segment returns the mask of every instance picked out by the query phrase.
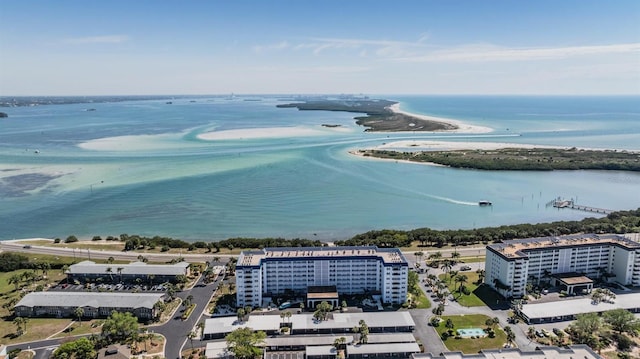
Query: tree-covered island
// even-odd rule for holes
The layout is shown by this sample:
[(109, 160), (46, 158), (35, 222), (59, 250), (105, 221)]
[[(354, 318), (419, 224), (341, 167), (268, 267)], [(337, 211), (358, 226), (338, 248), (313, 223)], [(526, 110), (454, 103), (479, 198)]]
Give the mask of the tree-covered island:
[(391, 107), (398, 103), (394, 101), (377, 99), (360, 99), (338, 100), (322, 99), (324, 100), (310, 100), (302, 102), (276, 105), (280, 108), (296, 108), (304, 110), (339, 111), (344, 112), (365, 113), (367, 116), (359, 116), (354, 118), (357, 124), (368, 128), (364, 131), (386, 131), (390, 132), (411, 131), (448, 131), (458, 129), (455, 125), (443, 122), (426, 120), (405, 114), (393, 111)]
[(468, 168), (484, 170), (526, 170), (539, 171), (562, 170), (601, 170), (640, 171), (640, 153), (636, 152), (609, 150), (586, 150), (574, 148), (567, 149), (555, 148), (505, 148), (492, 150), (457, 150), (437, 151), (403, 152), (384, 150), (359, 150), (358, 154), (367, 157), (373, 157), (385, 159), (402, 160), (425, 163), (433, 163), (458, 168)]

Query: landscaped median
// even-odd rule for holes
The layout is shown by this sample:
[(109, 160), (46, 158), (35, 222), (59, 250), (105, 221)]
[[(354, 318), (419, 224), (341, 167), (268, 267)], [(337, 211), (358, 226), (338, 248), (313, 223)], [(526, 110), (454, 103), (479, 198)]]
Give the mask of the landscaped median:
[[(488, 326), (487, 320), (492, 319), (485, 315), (476, 314), (470, 315), (442, 316), (438, 325), (433, 327), (436, 331), (449, 351), (460, 351), (464, 353), (477, 353), (479, 350), (501, 348), (507, 341), (507, 337), (504, 331), (495, 323)], [(475, 335), (468, 337), (461, 336), (458, 332), (459, 329), (468, 330), (474, 328), (483, 329), (485, 335)], [(493, 337), (488, 333), (494, 332)]]

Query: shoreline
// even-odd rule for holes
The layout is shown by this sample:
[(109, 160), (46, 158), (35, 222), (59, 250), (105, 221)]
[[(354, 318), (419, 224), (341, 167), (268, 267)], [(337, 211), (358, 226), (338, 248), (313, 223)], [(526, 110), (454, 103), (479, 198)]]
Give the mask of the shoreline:
[[(396, 103), (386, 108), (388, 108), (393, 113), (402, 115), (431, 123), (438, 123), (455, 127), (457, 128), (449, 130), (445, 129), (441, 130), (423, 131), (426, 132), (458, 133), (472, 133), (476, 134), (493, 132), (494, 129), (484, 126), (472, 125), (459, 120), (451, 119), (412, 113), (400, 109), (400, 103)], [(386, 131), (389, 132), (396, 132), (394, 131)]]

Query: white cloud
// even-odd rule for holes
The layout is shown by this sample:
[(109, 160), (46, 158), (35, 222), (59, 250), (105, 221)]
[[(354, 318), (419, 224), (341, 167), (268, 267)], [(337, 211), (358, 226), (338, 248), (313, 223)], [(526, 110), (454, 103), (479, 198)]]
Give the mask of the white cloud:
[(640, 43), (628, 43), (626, 44), (620, 44), (585, 46), (553, 47), (545, 48), (511, 48), (492, 45), (468, 45), (455, 48), (434, 51), (429, 53), (417, 56), (398, 57), (394, 60), (405, 62), (472, 62), (505, 61), (547, 60), (560, 59), (577, 56), (638, 52), (640, 49)]
[(76, 38), (69, 38), (64, 40), (65, 43), (74, 44), (113, 44), (122, 43), (128, 41), (129, 37), (125, 35), (107, 35), (103, 36), (84, 37)]
[(257, 45), (253, 47), (253, 48), (256, 53), (260, 53), (271, 50), (281, 50), (286, 49), (290, 47), (290, 44), (286, 41), (282, 41), (280, 42), (275, 44), (263, 45)]

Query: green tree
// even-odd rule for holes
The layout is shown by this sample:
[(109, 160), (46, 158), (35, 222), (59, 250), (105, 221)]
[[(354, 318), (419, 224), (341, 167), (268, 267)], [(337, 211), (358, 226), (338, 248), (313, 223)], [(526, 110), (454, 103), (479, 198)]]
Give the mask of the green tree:
[(360, 319), (359, 324), (360, 343), (365, 344), (368, 342), (369, 328), (365, 321)]
[(28, 319), (25, 317), (15, 317), (13, 321), (12, 322), (16, 327), (16, 332), (17, 336), (19, 336), (25, 333), (27, 328), (27, 323)]
[[(598, 337), (603, 327), (603, 319), (596, 313), (586, 313), (584, 314), (580, 314), (576, 316), (576, 320), (571, 324), (568, 331), (571, 335), (571, 339), (577, 344), (586, 344), (593, 347), (595, 341), (599, 341)], [(594, 337), (596, 338), (594, 342)]]
[(462, 295), (462, 288), (464, 284), (468, 281), (468, 277), (467, 276), (463, 274), (460, 274), (455, 277), (455, 282), (459, 283), (460, 284), (459, 287), (458, 292), (459, 290), (460, 295)]
[(509, 326), (505, 326), (504, 329), (505, 335), (506, 333), (507, 344), (512, 344), (515, 340), (516, 336), (511, 327)]
[[(238, 321), (242, 322), (246, 313), (244, 308), (238, 308), (237, 311), (237, 315)], [(284, 317), (283, 315), (282, 317)]]
[(102, 335), (108, 343), (123, 342), (131, 340), (137, 336), (139, 328), (137, 318), (128, 312), (120, 312), (114, 311), (104, 322), (102, 329)]
[(64, 343), (54, 351), (52, 357), (55, 359), (66, 359), (70, 358), (79, 359), (94, 359), (97, 355), (94, 344), (86, 337), (82, 337), (74, 341)]
[(252, 359), (262, 357), (262, 350), (257, 346), (262, 343), (266, 337), (265, 331), (253, 331), (253, 328), (246, 327), (237, 329), (230, 333), (225, 337), (227, 344), (227, 348), (239, 359)]
[(76, 307), (74, 311), (75, 316), (78, 318), (78, 322), (82, 323), (81, 322), (81, 320), (85, 313), (83, 308), (81, 307)]
[(8, 284), (13, 284), (15, 288), (16, 292), (19, 289), (22, 278), (21, 275), (16, 273), (16, 274), (11, 275), (11, 276), (8, 280)]
[(634, 315), (634, 314), (625, 309), (615, 309), (604, 312), (602, 317), (604, 321), (610, 325), (612, 329), (620, 333), (627, 332), (633, 335), (635, 335), (640, 328), (640, 321)]
[(324, 301), (322, 301), (316, 308), (316, 310), (313, 315), (314, 318), (318, 320), (326, 320), (329, 312), (333, 310), (333, 307), (328, 302)]
[(191, 345), (191, 349), (194, 350), (193, 341), (198, 335), (195, 331), (190, 331), (187, 336), (189, 340)]

